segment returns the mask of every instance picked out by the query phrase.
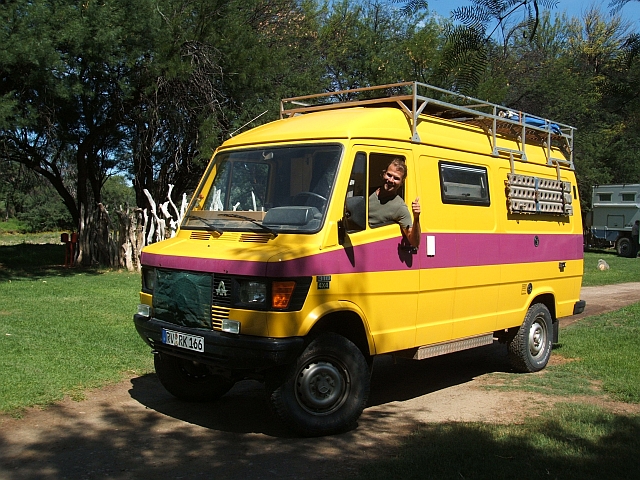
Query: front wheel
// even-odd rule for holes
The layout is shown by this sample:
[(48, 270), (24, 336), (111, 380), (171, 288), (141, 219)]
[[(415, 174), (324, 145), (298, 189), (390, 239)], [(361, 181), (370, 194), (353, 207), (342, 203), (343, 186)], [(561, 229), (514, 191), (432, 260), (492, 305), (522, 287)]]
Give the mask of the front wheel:
[(543, 369), (547, 364), (551, 355), (552, 343), (552, 321), (550, 313), (548, 309), (544, 304), (537, 303), (530, 306), (523, 323), (520, 327), (515, 335), (508, 344), (509, 361), (514, 369), (520, 372), (535, 372)]
[(213, 401), (221, 397), (233, 387), (234, 383), (231, 379), (221, 375), (212, 373), (206, 365), (162, 353), (154, 355), (154, 364), (157, 375), (161, 383), (168, 392), (179, 399), (183, 400), (200, 402)]
[(370, 387), (370, 371), (364, 355), (351, 341), (337, 334), (329, 333), (320, 336), (311, 342), (294, 364), (281, 375), (275, 376), (267, 385), (273, 410), (293, 431), (305, 436), (317, 436), (333, 434), (352, 428), (361, 414), (368, 398)]

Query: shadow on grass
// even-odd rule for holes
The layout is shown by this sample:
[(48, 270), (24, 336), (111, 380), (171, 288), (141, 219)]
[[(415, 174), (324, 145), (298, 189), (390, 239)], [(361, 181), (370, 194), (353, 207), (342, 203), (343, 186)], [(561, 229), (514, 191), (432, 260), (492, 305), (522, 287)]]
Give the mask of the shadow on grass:
[(516, 479), (560, 478), (565, 479), (619, 479), (640, 478), (640, 463), (638, 459), (640, 448), (640, 417), (614, 415), (591, 409), (585, 411), (579, 407), (577, 413), (571, 410), (576, 406), (566, 405), (549, 413), (549, 417), (529, 418), (521, 425), (494, 425), (474, 423), (448, 423), (423, 426), (418, 433), (405, 440), (399, 449), (399, 455), (393, 459), (370, 463), (363, 467), (356, 478), (377, 479), (493, 479), (497, 478)]
[(0, 281), (5, 281), (23, 279), (37, 279), (51, 275), (66, 276), (72, 276), (81, 271), (86, 274), (101, 273), (94, 269), (65, 268), (64, 264), (65, 258), (65, 246), (61, 244), (31, 244), (23, 243), (14, 245), (0, 246)]

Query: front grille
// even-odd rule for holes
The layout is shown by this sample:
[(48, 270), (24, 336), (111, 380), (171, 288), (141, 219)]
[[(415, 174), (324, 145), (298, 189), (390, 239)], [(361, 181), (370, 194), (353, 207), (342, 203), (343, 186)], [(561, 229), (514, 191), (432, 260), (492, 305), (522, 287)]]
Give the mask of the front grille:
[(212, 298), (211, 304), (215, 306), (230, 308), (232, 303), (233, 293), (233, 281), (231, 276), (222, 274), (215, 274), (213, 279)]
[[(229, 314), (232, 307), (243, 308), (266, 309), (270, 306), (253, 307), (239, 303), (234, 303), (238, 281), (237, 277), (226, 274), (215, 274), (199, 272), (191, 272), (156, 269), (156, 276), (153, 294), (153, 301), (154, 317), (172, 324), (188, 327), (203, 328), (221, 330), (223, 320), (229, 319)], [(293, 311), (300, 310), (303, 306), (311, 284), (311, 277), (296, 278), (296, 288), (286, 311)], [(268, 289), (267, 296), (271, 295)]]
[(223, 320), (228, 319), (233, 296), (233, 287), (234, 283), (231, 276), (222, 274), (215, 274), (214, 277), (212, 292), (212, 305), (211, 312), (212, 328), (215, 330), (221, 330)]
[(214, 305), (211, 310), (212, 324), (212, 328), (215, 330), (221, 330), (223, 321), (229, 318), (229, 314), (230, 308), (220, 307)]

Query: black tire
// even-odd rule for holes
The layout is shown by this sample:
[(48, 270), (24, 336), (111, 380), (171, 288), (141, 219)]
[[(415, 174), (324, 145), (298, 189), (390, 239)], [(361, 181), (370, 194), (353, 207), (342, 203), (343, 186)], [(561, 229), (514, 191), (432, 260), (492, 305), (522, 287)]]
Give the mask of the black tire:
[(635, 251), (633, 247), (631, 239), (627, 237), (622, 237), (617, 241), (616, 245), (616, 249), (619, 256), (628, 258), (633, 257)]
[(220, 398), (232, 388), (234, 383), (231, 379), (221, 375), (213, 374), (206, 365), (165, 354), (155, 354), (154, 359), (154, 364), (157, 376), (166, 390), (174, 396), (182, 400), (198, 402), (214, 401)]
[(290, 429), (304, 436), (317, 436), (328, 435), (345, 431), (354, 427), (366, 404), (370, 389), (370, 370), (364, 355), (351, 341), (337, 334), (329, 333), (320, 336), (311, 342), (294, 364), (279, 375), (274, 375), (266, 382), (272, 408), (277, 415)]
[(540, 371), (547, 365), (551, 354), (553, 336), (552, 319), (549, 311), (545, 305), (537, 302), (529, 307), (523, 323), (514, 336), (508, 344), (508, 354), (509, 360), (513, 368), (517, 371), (526, 373)]

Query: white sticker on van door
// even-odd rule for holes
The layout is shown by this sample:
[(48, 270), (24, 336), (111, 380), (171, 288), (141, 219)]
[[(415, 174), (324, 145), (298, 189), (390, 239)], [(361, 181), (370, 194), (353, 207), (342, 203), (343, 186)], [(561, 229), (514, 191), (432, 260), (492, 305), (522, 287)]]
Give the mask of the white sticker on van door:
[(427, 243), (426, 248), (427, 256), (431, 256), (429, 257), (435, 256), (435, 246), (436, 248), (435, 240), (435, 236), (431, 235), (426, 236)]

